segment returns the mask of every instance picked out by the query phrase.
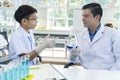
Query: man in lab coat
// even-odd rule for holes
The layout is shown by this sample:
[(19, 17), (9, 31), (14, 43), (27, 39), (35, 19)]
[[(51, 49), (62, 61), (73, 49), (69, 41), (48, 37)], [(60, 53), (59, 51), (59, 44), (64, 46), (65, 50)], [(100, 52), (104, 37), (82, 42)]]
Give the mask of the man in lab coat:
[(78, 47), (70, 49), (69, 48), (70, 54), (69, 58), (70, 62), (75, 63), (79, 60), (81, 65), (86, 69), (92, 69), (109, 70), (120, 70), (120, 39), (119, 32), (116, 30), (108, 27), (104, 27), (100, 22), (102, 17), (103, 11), (100, 4), (96, 3), (91, 3), (84, 5), (82, 8), (82, 20), (84, 25), (87, 29), (86, 28), (83, 32), (76, 34), (76, 38), (78, 43)]

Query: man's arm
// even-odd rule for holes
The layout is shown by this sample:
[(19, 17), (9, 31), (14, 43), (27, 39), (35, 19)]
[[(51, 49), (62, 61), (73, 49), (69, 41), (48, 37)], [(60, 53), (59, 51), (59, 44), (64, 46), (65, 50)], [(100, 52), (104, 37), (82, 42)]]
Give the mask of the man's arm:
[(120, 32), (118, 30), (118, 32), (114, 34), (113, 39), (113, 43), (112, 41), (113, 45), (113, 49), (114, 59), (115, 63), (113, 65), (110, 70), (120, 70)]

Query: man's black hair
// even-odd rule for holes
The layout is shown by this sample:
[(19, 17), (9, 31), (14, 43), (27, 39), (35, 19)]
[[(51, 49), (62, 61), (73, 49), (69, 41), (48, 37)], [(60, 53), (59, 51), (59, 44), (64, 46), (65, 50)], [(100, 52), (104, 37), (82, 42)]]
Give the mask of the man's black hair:
[(82, 7), (82, 10), (86, 9), (90, 9), (94, 17), (97, 15), (100, 15), (100, 20), (103, 14), (103, 11), (100, 4), (96, 3), (90, 3), (85, 5)]

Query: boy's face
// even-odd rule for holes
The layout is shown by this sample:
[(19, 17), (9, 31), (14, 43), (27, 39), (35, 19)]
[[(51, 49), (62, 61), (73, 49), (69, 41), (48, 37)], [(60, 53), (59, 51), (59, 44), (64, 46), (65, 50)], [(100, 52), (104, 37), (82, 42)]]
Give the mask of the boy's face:
[(32, 13), (28, 19), (25, 20), (27, 20), (25, 26), (26, 24), (27, 29), (32, 29), (36, 27), (37, 23), (37, 18), (36, 13), (33, 13), (33, 15)]

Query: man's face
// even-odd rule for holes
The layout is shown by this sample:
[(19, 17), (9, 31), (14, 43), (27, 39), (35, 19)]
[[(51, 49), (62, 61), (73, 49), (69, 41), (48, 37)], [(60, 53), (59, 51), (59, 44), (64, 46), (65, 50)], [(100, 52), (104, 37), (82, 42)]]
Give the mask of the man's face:
[(83, 20), (84, 27), (90, 28), (94, 26), (97, 20), (98, 21), (99, 21), (97, 17), (95, 16), (94, 18), (93, 14), (92, 14), (90, 9), (84, 9), (82, 13), (82, 22)]

